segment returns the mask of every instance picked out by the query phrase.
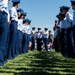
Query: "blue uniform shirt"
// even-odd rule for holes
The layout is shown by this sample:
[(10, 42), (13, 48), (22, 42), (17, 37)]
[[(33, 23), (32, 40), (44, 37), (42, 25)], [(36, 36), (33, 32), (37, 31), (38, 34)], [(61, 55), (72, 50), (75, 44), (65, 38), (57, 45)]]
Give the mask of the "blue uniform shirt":
[(42, 36), (41, 32), (37, 32), (36, 37), (37, 38), (42, 38)]
[(75, 26), (75, 9), (73, 12), (73, 26)]
[(66, 28), (67, 24), (67, 19), (65, 17), (65, 19), (61, 21), (61, 24), (60, 29)]
[(68, 12), (66, 15), (66, 19), (67, 23), (66, 24), (66, 28), (72, 27), (71, 26), (71, 22), (73, 22), (73, 16)]

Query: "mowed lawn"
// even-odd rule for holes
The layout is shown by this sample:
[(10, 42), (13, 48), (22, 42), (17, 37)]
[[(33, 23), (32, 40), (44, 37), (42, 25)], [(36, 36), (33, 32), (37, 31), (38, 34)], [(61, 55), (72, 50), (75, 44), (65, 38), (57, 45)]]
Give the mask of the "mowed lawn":
[(49, 52), (44, 52), (46, 51), (39, 52), (35, 50), (36, 51), (30, 51), (26, 54), (21, 55), (17, 56), (14, 60), (8, 60), (8, 61), (5, 65), (4, 67), (0, 67), (0, 75), (75, 75), (75, 59), (67, 58), (65, 58), (59, 53), (54, 52), (53, 50)]

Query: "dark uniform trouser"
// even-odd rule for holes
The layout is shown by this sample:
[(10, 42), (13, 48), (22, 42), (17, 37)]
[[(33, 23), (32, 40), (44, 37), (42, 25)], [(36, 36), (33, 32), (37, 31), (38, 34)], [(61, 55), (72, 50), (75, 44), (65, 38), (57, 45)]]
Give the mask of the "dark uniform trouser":
[(10, 37), (9, 44), (8, 55), (8, 59), (13, 59), (16, 55), (16, 46), (17, 40), (16, 42), (17, 38), (17, 22), (13, 20), (11, 23), (10, 28)]
[(42, 39), (41, 38), (37, 38), (37, 50), (40, 51), (42, 50), (41, 46), (42, 42), (41, 44)]
[(17, 31), (17, 40), (16, 51), (16, 55), (22, 54), (22, 47), (23, 35), (22, 31), (18, 30)]
[(46, 51), (48, 51), (48, 38), (44, 38), (44, 42)]
[(30, 38), (28, 33), (27, 35), (26, 32), (23, 37), (23, 53), (27, 53), (28, 52), (29, 42)]
[(7, 19), (7, 14), (5, 12), (1, 12), (0, 10), (0, 66), (1, 66), (5, 63), (3, 63), (6, 57), (7, 57), (7, 53), (8, 43), (8, 37), (9, 29), (9, 25)]
[(67, 41), (68, 53), (68, 57), (74, 58), (74, 53), (75, 49), (74, 46), (73, 33), (71, 28), (67, 28), (66, 32), (67, 30)]
[[(75, 25), (73, 28), (73, 32), (74, 44), (74, 48), (75, 46)], [(74, 57), (75, 55), (75, 49), (74, 51)]]
[(65, 56), (67, 56), (67, 43), (66, 36), (65, 29), (62, 29), (60, 34), (60, 38), (61, 50), (61, 54)]
[(35, 48), (35, 41), (34, 37), (31, 38), (32, 42), (32, 46), (31, 50), (34, 50)]
[(57, 42), (57, 38), (58, 37), (54, 38), (54, 47), (56, 52), (58, 52), (58, 46)]

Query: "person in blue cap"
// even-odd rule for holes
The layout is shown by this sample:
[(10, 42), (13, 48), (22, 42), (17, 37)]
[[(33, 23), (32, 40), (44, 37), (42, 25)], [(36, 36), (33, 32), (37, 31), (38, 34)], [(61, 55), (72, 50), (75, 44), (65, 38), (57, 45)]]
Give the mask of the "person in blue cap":
[[(71, 4), (73, 11), (73, 21), (72, 25), (73, 29), (73, 32), (74, 44), (75, 47), (75, 0), (71, 0)], [(75, 56), (75, 50), (74, 52), (74, 58)]]
[[(59, 24), (57, 20), (55, 21), (54, 30), (54, 47), (56, 52), (58, 52), (58, 29), (57, 28)], [(59, 19), (60, 18), (59, 13), (56, 17)]]
[[(16, 50), (16, 55), (22, 54), (22, 46), (23, 36), (23, 32), (22, 31), (24, 27), (23, 25), (23, 21), (24, 17), (21, 16), (23, 16), (22, 13), (25, 12), (21, 9), (18, 9), (17, 12), (18, 14), (19, 12), (18, 17), (18, 22), (17, 33), (17, 37), (18, 35), (17, 39)], [(26, 15), (25, 14), (25, 16), (26, 16)]]
[(31, 36), (32, 45), (31, 50), (33, 51), (35, 48), (35, 27), (32, 27)]
[(54, 25), (56, 25), (55, 28), (56, 28), (54, 32), (54, 44), (55, 50), (56, 52), (60, 52), (61, 51), (60, 38), (60, 33), (61, 35), (60, 30), (61, 24), (60, 13), (63, 13), (61, 12), (57, 15), (55, 16), (58, 18), (58, 22)]
[(44, 28), (44, 32), (45, 30), (43, 37), (43, 39), (45, 46), (46, 51), (48, 51), (48, 36), (49, 38), (48, 28)]
[(30, 49), (31, 45), (31, 31), (30, 30), (31, 20), (29, 18), (27, 28), (27, 35), (28, 39), (27, 40), (28, 42), (27, 43), (28, 49), (26, 50)]
[(21, 15), (21, 17), (26, 18), (27, 13), (26, 12), (22, 12)]
[(28, 29), (27, 25), (29, 24), (29, 19), (24, 19), (23, 22), (24, 27), (23, 32), (24, 33), (23, 36), (23, 52), (22, 50), (23, 54), (24, 54), (28, 52), (28, 44), (29, 40), (28, 42), (28, 37), (27, 33)]
[(10, 28), (10, 35), (9, 48), (8, 55), (8, 59), (13, 59), (14, 58), (16, 54), (15, 53), (16, 47), (17, 33), (18, 19), (17, 9), (16, 11), (17, 7), (18, 8), (20, 4), (20, 0), (12, 0), (13, 4), (13, 6), (10, 10), (10, 19), (11, 23)]
[(24, 11), (20, 8), (17, 9), (18, 19), (20, 19), (21, 13)]
[(60, 13), (61, 24), (60, 29), (60, 38), (61, 50), (61, 54), (66, 57), (67, 57), (67, 48), (66, 35), (65, 37), (66, 33), (64, 32), (66, 32), (65, 28), (67, 24), (67, 21), (64, 13)]
[(37, 28), (38, 30), (38, 32), (36, 34), (37, 46), (37, 50), (40, 51), (42, 50), (41, 45), (42, 47), (42, 37), (41, 28)]
[(66, 35), (67, 43), (68, 53), (68, 57), (70, 57), (74, 58), (74, 51), (75, 51), (73, 38), (72, 25), (73, 17), (70, 13), (69, 11), (70, 7), (66, 6), (62, 6), (63, 10), (63, 12), (66, 16), (67, 23), (65, 28), (66, 30)]
[(9, 29), (8, 18), (7, 20), (8, 16), (8, 5), (10, 1), (11, 0), (1, 0), (0, 3), (0, 66), (3, 66), (5, 63), (5, 59), (7, 56), (7, 48), (8, 44), (7, 46), (8, 42), (7, 39), (8, 41), (8, 35)]
[(63, 13), (63, 10), (61, 6), (60, 9), (60, 13)]

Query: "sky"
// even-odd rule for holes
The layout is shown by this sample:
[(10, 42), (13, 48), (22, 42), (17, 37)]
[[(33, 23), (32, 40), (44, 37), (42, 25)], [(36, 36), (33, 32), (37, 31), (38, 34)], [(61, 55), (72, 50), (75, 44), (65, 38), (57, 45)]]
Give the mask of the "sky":
[[(20, 7), (18, 8), (22, 8), (26, 13), (27, 11), (27, 17), (25, 18), (28, 18), (32, 20), (31, 27), (32, 29), (32, 27), (36, 27), (36, 31), (38, 27), (41, 27), (42, 29), (43, 31), (45, 26), (46, 27), (50, 30), (51, 30), (53, 34), (53, 28), (55, 20), (57, 20), (56, 16), (59, 12), (59, 7), (63, 6), (67, 6), (71, 7), (71, 5), (70, 0), (21, 0)], [(9, 11), (12, 6), (12, 2), (10, 2), (9, 7)], [(70, 11), (72, 15), (73, 10), (72, 12), (72, 8), (70, 8)]]

